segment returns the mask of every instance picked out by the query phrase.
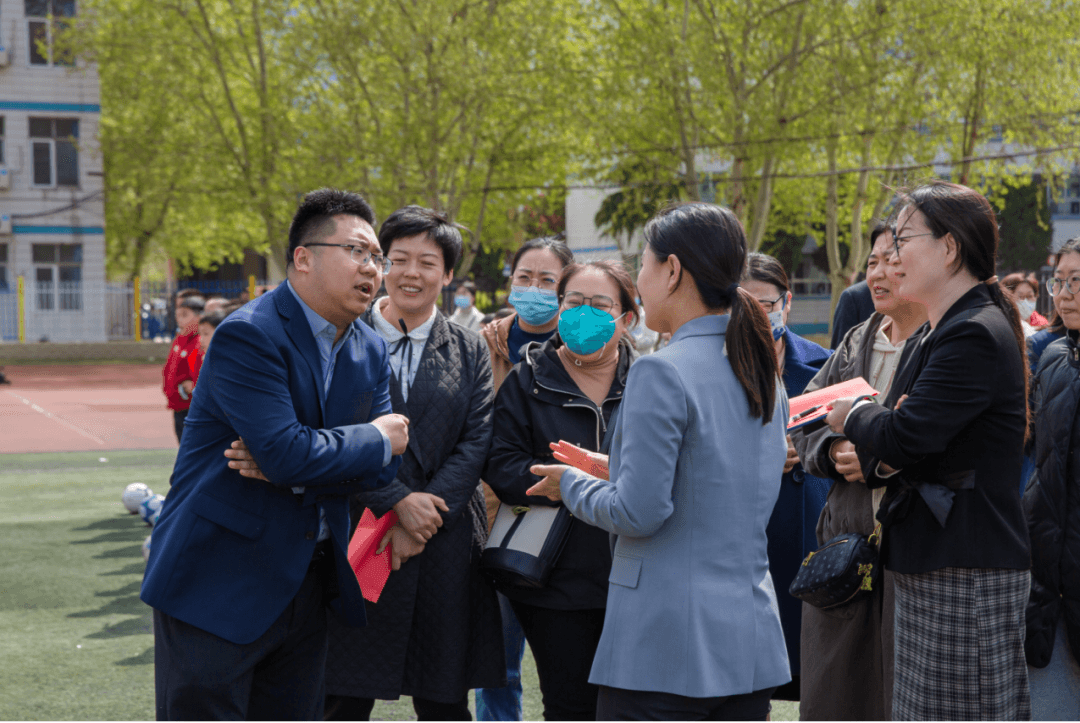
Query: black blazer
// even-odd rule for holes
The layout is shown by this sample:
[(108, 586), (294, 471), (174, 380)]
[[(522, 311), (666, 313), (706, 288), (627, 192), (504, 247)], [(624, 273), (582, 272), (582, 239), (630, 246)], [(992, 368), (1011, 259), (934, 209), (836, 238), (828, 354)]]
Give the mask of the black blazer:
[[(946, 567), (1028, 569), (1030, 560), (1027, 528), (1021, 506), (1019, 486), (1026, 419), (1024, 376), (1028, 371), (1007, 318), (994, 303), (986, 286), (978, 284), (949, 309), (933, 332), (926, 323), (907, 342), (898, 375), (883, 404), (863, 405), (849, 415), (843, 432), (856, 445), (868, 486), (888, 486), (878, 517), (884, 521), (882, 556), (886, 568), (903, 573), (921, 573)], [(885, 480), (875, 474), (879, 460), (901, 471)], [(953, 499), (943, 525), (932, 509), (935, 503), (940, 515)], [(897, 411), (892, 408), (902, 394), (910, 396)]]

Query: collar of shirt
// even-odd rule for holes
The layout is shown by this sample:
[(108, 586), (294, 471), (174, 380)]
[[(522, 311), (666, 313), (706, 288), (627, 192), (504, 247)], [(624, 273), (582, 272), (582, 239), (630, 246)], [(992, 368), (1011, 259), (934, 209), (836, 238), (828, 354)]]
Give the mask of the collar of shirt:
[(320, 354), (320, 359), (324, 380), (324, 398), (331, 384), (337, 353), (344, 344), (354, 333), (354, 327), (350, 324), (345, 333), (336, 344), (334, 340), (338, 332), (335, 326), (312, 310), (286, 280), (286, 285), (302, 309), (309, 324)]
[[(377, 306), (372, 314), (376, 330), (383, 338), (389, 346), (400, 340), (404, 335), (400, 328), (388, 321), (382, 313), (382, 309), (389, 300), (388, 296), (376, 302)], [(410, 330), (408, 334), (411, 344), (421, 345), (425, 344), (433, 328), (438, 309), (434, 307), (431, 316), (422, 325)]]

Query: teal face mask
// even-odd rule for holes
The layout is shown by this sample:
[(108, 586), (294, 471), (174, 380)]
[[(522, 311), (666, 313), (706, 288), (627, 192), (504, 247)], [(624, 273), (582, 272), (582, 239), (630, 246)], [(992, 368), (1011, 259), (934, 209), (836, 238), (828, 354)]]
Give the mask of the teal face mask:
[(513, 286), (508, 301), (514, 307), (520, 318), (528, 324), (535, 326), (541, 326), (548, 323), (558, 314), (559, 304), (556, 291), (531, 287)]
[(614, 336), (617, 319), (609, 313), (584, 305), (563, 311), (560, 317), (558, 327), (559, 335), (572, 353), (583, 356), (593, 354), (605, 346)]

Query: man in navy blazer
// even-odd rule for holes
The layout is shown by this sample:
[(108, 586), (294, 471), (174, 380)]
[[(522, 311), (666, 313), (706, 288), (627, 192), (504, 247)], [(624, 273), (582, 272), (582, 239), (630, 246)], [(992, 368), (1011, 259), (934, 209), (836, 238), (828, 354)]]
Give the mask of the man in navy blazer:
[[(363, 596), (346, 558), (349, 529), (348, 494), (390, 483), (408, 441), (408, 419), (391, 413), (387, 351), (381, 338), (357, 320), (374, 298), (386, 266), (374, 233), (374, 212), (359, 195), (325, 188), (306, 195), (289, 229), (288, 282), (230, 315), (219, 327), (201, 370), (167, 496), (156, 528), (140, 597), (154, 608), (157, 719), (322, 719), (327, 605), (352, 626), (365, 624)], [(227, 465), (223, 453), (241, 437), (267, 479), (252, 479)]]

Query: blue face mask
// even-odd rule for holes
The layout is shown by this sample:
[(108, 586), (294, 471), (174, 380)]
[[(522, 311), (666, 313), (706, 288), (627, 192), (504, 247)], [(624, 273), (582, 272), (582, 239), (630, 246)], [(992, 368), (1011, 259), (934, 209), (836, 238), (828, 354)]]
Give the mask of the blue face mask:
[(578, 355), (590, 355), (600, 350), (611, 340), (615, 333), (617, 320), (610, 313), (598, 310), (586, 305), (563, 311), (560, 317), (558, 328), (560, 336), (571, 352)]
[(468, 296), (455, 296), (454, 299), (455, 306), (458, 308), (465, 309), (471, 307), (471, 302)]
[(780, 339), (783, 335), (786, 329), (783, 318), (783, 309), (787, 299), (781, 302), (782, 305), (780, 310), (768, 313), (768, 316), (774, 341)]
[(542, 326), (548, 323), (558, 314), (559, 305), (556, 290), (547, 290), (534, 287), (513, 286), (508, 301), (515, 309), (521, 319), (532, 326)]

